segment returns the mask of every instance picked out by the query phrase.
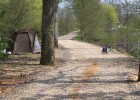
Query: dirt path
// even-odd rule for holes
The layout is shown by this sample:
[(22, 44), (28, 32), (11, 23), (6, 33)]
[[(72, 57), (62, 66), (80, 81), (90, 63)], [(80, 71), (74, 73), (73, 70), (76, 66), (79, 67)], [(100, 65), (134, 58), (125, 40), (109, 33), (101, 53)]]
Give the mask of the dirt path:
[(21, 86), (16, 86), (13, 92), (6, 95), (0, 97), (0, 100), (139, 100), (140, 96), (140, 86), (136, 83), (129, 80), (137, 73), (136, 71), (136, 67), (135, 63), (137, 62), (132, 62), (133, 59), (129, 57), (126, 55), (121, 54), (115, 51), (110, 52), (107, 54), (101, 54), (101, 47), (81, 42), (71, 40), (73, 36), (77, 35), (74, 33), (70, 33), (70, 34), (59, 38), (60, 49), (56, 50), (56, 58), (62, 62), (64, 62), (62, 64), (58, 66), (58, 68), (49, 72), (42, 72), (37, 75), (34, 80), (26, 84), (20, 85)]

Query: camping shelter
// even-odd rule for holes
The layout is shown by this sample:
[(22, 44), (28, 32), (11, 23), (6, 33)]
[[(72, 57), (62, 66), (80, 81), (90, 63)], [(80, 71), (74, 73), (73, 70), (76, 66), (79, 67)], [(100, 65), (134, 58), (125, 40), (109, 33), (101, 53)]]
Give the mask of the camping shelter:
[(29, 30), (25, 29), (20, 29), (22, 30), (19, 30), (15, 32), (13, 33), (15, 34), (13, 34), (15, 38), (14, 41), (13, 48), (13, 52), (11, 53), (16, 54), (31, 53), (40, 53), (41, 52), (40, 48), (40, 44), (39, 43), (37, 34), (38, 32), (34, 29), (27, 29)]

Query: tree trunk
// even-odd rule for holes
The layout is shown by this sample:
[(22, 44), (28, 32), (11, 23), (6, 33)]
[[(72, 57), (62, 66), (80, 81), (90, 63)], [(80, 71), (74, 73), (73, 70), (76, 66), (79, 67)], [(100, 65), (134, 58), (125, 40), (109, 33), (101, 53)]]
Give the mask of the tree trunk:
[(55, 54), (54, 49), (54, 45), (53, 30), (53, 24), (55, 11), (55, 7), (57, 2), (57, 0), (43, 0), (43, 6), (42, 21), (42, 40), (41, 55), (40, 64), (43, 65), (53, 64), (54, 62)]
[(58, 48), (58, 16), (56, 12), (55, 16), (54, 27), (54, 47)]
[(140, 57), (139, 59), (139, 69), (138, 78), (138, 82), (140, 82)]
[(138, 40), (138, 54), (139, 66), (138, 78), (138, 82), (140, 82), (140, 56), (139, 52), (140, 48), (139, 49), (140, 44)]

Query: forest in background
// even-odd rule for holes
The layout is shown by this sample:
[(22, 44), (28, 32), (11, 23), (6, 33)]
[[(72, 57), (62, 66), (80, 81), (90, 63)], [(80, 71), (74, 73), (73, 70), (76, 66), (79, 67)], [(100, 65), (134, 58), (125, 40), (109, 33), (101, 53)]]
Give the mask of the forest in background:
[[(72, 31), (79, 30), (80, 30), (80, 35), (76, 38), (80, 40), (101, 45), (107, 45), (122, 51), (126, 51), (132, 54), (136, 57), (138, 57), (138, 53), (140, 53), (139, 47), (140, 35), (140, 1), (138, 0), (101, 0), (103, 1), (97, 0), (62, 0), (63, 4), (63, 7), (59, 7), (58, 12), (58, 30), (59, 36), (64, 35)], [(0, 42), (0, 51), (7, 47), (7, 41), (9, 41), (10, 33), (19, 29), (28, 28), (34, 28), (39, 31), (40, 34), (41, 32), (42, 8), (42, 0), (1, 0), (0, 3)], [(1, 59), (4, 55), (0, 53), (0, 57)]]
[[(70, 31), (68, 30), (66, 31), (65, 29), (59, 28), (60, 29), (62, 34), (69, 32), (73, 30), (78, 29), (80, 30), (80, 35), (76, 37), (76, 39), (92, 43), (95, 43), (102, 46), (105, 45), (112, 47), (123, 52), (127, 52), (138, 58), (140, 52), (139, 48), (140, 44), (140, 0), (91, 0), (65, 0), (65, 4), (66, 6), (62, 9), (63, 13), (66, 13), (64, 15), (70, 14), (72, 18), (67, 18), (67, 16), (65, 16), (65, 18), (60, 16), (60, 19), (62, 19), (67, 23), (59, 23), (60, 27), (69, 25), (67, 24), (69, 23), (70, 24), (68, 29), (72, 29)], [(63, 11), (67, 11), (67, 10), (71, 11), (71, 14)]]

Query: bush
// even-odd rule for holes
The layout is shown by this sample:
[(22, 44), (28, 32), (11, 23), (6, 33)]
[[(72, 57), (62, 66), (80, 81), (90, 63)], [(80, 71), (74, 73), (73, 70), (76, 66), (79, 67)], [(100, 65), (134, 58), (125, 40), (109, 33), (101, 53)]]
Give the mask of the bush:
[(81, 37), (82, 36), (78, 35), (72, 39), (76, 40), (81, 41)]
[(3, 51), (4, 49), (8, 47), (7, 43), (3, 42), (1, 42), (0, 45), (0, 60), (5, 58), (6, 56), (6, 55)]
[(138, 59), (139, 57), (140, 59), (140, 50), (136, 50), (136, 51), (131, 52), (131, 55)]

